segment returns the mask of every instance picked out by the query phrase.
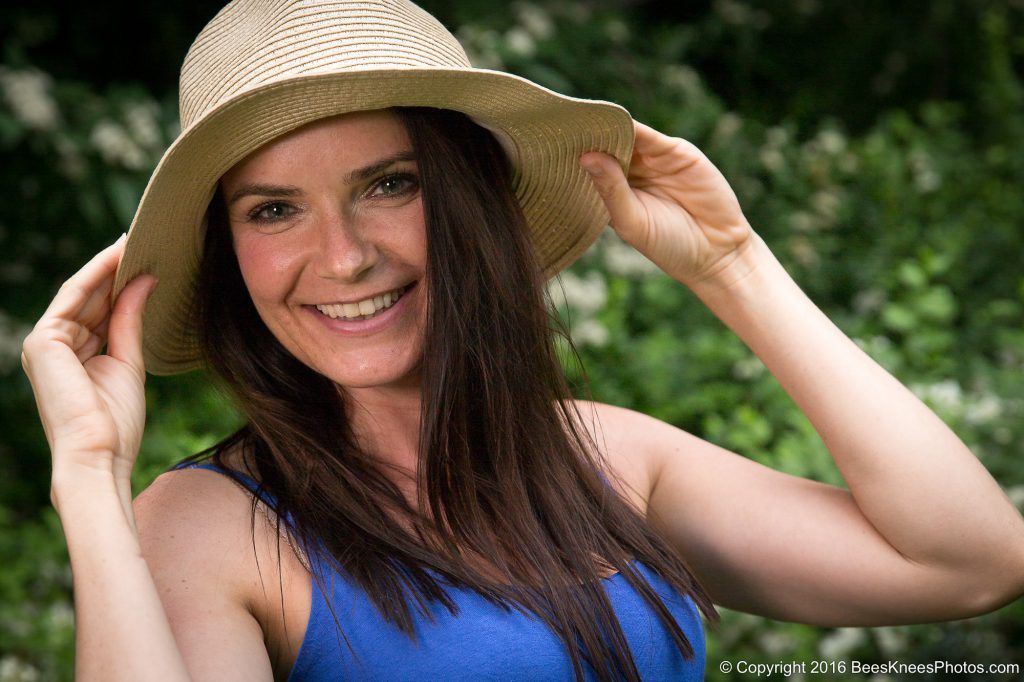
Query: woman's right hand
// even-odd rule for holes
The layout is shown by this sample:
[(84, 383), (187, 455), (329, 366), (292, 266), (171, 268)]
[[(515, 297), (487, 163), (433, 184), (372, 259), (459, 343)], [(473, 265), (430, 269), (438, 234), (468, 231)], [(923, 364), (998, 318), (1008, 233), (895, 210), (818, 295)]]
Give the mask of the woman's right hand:
[[(130, 475), (140, 446), (145, 420), (144, 369), (142, 353), (142, 311), (157, 281), (151, 274), (137, 277), (126, 286), (112, 306), (110, 299), (116, 270), (124, 249), (124, 235), (115, 243), (101, 251), (61, 286), (52, 302), (23, 343), (22, 365), (31, 383), (53, 460), (52, 500), (59, 480), (69, 485), (92, 478), (83, 474), (96, 471), (112, 475), (116, 484), (130, 496)], [(107, 343), (108, 355), (98, 354)]]

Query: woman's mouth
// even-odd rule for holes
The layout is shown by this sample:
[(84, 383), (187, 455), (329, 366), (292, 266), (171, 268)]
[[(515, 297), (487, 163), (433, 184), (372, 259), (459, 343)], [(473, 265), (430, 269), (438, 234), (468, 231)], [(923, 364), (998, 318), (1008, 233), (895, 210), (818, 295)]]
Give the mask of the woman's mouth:
[(331, 318), (352, 321), (359, 321), (371, 319), (381, 314), (395, 305), (398, 301), (415, 283), (411, 283), (405, 286), (365, 300), (353, 303), (331, 304), (318, 304), (314, 307), (324, 315)]
[(307, 305), (303, 307), (309, 311), (332, 332), (360, 336), (375, 333), (387, 327), (408, 307), (407, 303), (409, 299), (408, 292), (416, 286), (416, 281), (405, 286), (365, 300), (352, 303)]

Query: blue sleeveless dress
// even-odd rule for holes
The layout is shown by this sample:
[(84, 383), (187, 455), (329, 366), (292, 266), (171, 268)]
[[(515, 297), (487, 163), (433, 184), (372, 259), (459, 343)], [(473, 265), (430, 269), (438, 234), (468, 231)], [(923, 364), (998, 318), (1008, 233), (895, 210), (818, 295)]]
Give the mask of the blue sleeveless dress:
[[(307, 629), (288, 682), (323, 682), (336, 680), (399, 681), (484, 681), (515, 680), (571, 682), (574, 678), (571, 659), (560, 639), (537, 616), (500, 608), (469, 588), (452, 586), (442, 575), (430, 570), (448, 591), (460, 614), (454, 617), (443, 604), (431, 601), (432, 623), (410, 604), (418, 641), (414, 641), (382, 617), (370, 599), (351, 579), (336, 571), (323, 576), (343, 636), (338, 630), (322, 590), (313, 579), (311, 606)], [(691, 598), (679, 594), (645, 564), (635, 560), (633, 564), (663, 600), (696, 652), (691, 660), (685, 660), (656, 614), (619, 572), (601, 581), (623, 630), (642, 679), (696, 682), (704, 679), (705, 641), (700, 613)], [(175, 468), (201, 468), (226, 473), (212, 463), (187, 464)], [(598, 679), (590, 665), (582, 660), (587, 681)], [(257, 487), (256, 481), (238, 474), (253, 493)], [(345, 638), (359, 655), (354, 658)]]

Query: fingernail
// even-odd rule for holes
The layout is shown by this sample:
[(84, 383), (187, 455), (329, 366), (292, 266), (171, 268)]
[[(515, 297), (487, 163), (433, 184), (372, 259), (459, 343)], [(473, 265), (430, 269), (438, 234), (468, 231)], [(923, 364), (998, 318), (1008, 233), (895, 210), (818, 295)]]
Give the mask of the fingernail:
[(604, 174), (604, 169), (600, 165), (596, 164), (583, 164), (583, 168), (592, 176), (600, 176)]
[(114, 245), (120, 244), (121, 242), (125, 240), (127, 236), (127, 232), (123, 232), (114, 243)]

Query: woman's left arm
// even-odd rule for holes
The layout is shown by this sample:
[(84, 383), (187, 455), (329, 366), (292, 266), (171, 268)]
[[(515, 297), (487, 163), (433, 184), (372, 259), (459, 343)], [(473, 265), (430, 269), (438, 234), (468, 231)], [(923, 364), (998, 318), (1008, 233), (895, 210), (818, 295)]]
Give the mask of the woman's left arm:
[[(846, 501), (823, 486), (782, 480), (780, 473), (750, 473), (750, 481), (772, 482), (823, 506), (805, 508), (806, 518), (783, 521), (794, 527), (813, 527), (818, 510), (823, 538), (833, 531), (847, 532), (852, 543), (873, 528), (911, 569), (905, 575), (942, 576), (936, 583), (958, 587), (961, 612), (992, 610), (1024, 593), (1024, 520), (983, 466), (956, 435), (913, 394), (864, 353), (810, 301), (747, 222), (726, 179), (694, 145), (636, 123), (636, 147), (627, 178), (612, 158), (594, 152), (580, 158), (610, 210), (613, 228), (627, 241), (692, 291), (752, 349), (806, 415), (827, 446), (849, 488)], [(684, 468), (688, 458), (662, 453), (653, 488), (664, 478), (685, 479), (685, 471), (664, 471), (674, 464)], [(872, 571), (872, 555), (852, 554), (847, 562), (864, 562), (851, 570)], [(687, 504), (653, 494), (651, 504)], [(664, 450), (678, 449), (685, 441), (668, 437)], [(891, 613), (891, 621), (905, 621), (908, 614)], [(879, 552), (879, 567), (894, 559)], [(799, 555), (799, 538), (794, 537), (792, 551)], [(794, 515), (796, 506), (779, 505)], [(753, 548), (761, 540), (747, 537)], [(674, 509), (654, 510), (668, 516)]]

